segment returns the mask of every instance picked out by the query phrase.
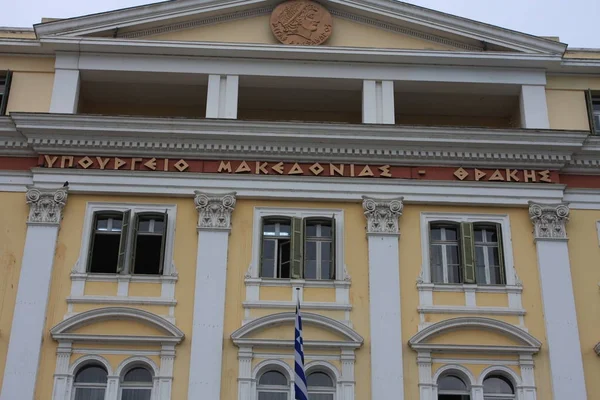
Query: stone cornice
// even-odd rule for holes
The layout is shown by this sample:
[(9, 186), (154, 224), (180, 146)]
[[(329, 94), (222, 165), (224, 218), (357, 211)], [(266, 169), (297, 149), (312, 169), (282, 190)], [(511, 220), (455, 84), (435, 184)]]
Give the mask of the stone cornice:
[[(559, 169), (569, 164), (575, 154), (581, 151), (588, 132), (573, 131), (404, 126), (332, 124), (280, 122), (258, 122), (235, 120), (211, 120), (175, 118), (150, 118), (14, 113), (11, 117), (14, 122), (14, 132), (21, 136), (21, 147), (26, 140), (29, 149), (36, 153), (119, 155), (184, 156), (190, 158), (242, 158), (250, 160), (270, 160), (286, 158), (302, 161), (321, 160), (326, 153), (331, 161), (344, 161), (378, 163), (389, 163), (415, 165), (436, 164), (486, 167), (543, 168)], [(0, 149), (1, 154), (11, 148), (7, 146)], [(600, 155), (600, 148), (590, 153)]]

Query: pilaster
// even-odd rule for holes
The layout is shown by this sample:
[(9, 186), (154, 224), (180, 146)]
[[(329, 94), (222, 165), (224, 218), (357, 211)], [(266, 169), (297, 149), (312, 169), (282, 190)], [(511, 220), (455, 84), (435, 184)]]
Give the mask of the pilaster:
[(55, 250), (59, 227), (67, 197), (67, 189), (38, 189), (30, 186), (26, 194), (26, 202), (30, 206), (24, 250), (13, 318), (10, 335), (2, 389), (0, 400), (32, 400), (34, 395), (49, 294)]
[(251, 346), (240, 346), (238, 353), (239, 370), (238, 375), (238, 400), (253, 400), (253, 395), (252, 368), (253, 351)]
[(545, 87), (546, 86), (522, 85), (520, 93), (520, 104), (521, 126), (522, 128), (533, 129), (550, 129)]
[(175, 345), (171, 344), (163, 344), (160, 353), (160, 370), (158, 380), (158, 394), (157, 399), (164, 400), (170, 400), (171, 398), (175, 352)]
[(534, 227), (534, 237), (536, 246), (549, 354), (553, 392), (553, 398), (558, 399), (578, 398), (583, 400), (587, 399), (573, 288), (570, 267), (566, 228), (569, 217), (569, 208), (567, 203), (553, 204), (541, 204), (529, 202), (529, 215)]
[(192, 334), (191, 343), (191, 358), (189, 376), (189, 386), (188, 397), (193, 400), (201, 392), (203, 398), (212, 399), (220, 399), (224, 312), (225, 303), (228, 239), (231, 226), (231, 216), (236, 204), (235, 193), (217, 194), (210, 194), (196, 191), (194, 202), (199, 213), (198, 230), (198, 241)]
[(209, 75), (208, 84), (206, 114), (206, 118), (214, 118), (237, 119), (238, 105), (239, 77), (234, 75)]
[(363, 205), (364, 213), (367, 219), (367, 227), (369, 266), (370, 329), (371, 333), (371, 386), (372, 400), (387, 400), (392, 392), (397, 400), (403, 400), (404, 396), (402, 344), (400, 296), (399, 255), (398, 241), (400, 234), (398, 221), (403, 209), (402, 198), (388, 199), (376, 199), (363, 196)]
[(380, 124), (395, 124), (394, 85), (394, 81), (389, 81), (363, 80), (363, 123)]
[(58, 54), (56, 60), (55, 67), (54, 82), (49, 113), (76, 114), (79, 101), (80, 83), (79, 55), (75, 54)]

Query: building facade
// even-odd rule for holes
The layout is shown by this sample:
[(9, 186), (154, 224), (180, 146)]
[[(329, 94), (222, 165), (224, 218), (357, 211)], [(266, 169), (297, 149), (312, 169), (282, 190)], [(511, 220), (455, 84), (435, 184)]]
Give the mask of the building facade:
[(600, 382), (600, 198), (600, 50), (571, 48), (556, 38), (536, 37), (391, 0), (255, 1), (177, 0), (62, 20), (46, 20), (30, 29), (9, 27), (0, 31), (0, 386), (0, 400), (293, 400), (293, 326), (296, 301), (302, 303), (307, 376), (310, 400), (579, 400), (599, 398)]

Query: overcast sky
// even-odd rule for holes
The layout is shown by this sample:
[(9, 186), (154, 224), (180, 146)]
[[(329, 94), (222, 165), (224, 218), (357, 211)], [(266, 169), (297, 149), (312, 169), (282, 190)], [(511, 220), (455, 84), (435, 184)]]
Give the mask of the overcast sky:
[[(408, 0), (409, 3), (519, 31), (541, 36), (559, 36), (562, 42), (567, 43), (572, 47), (600, 48), (600, 32), (599, 28), (600, 0)], [(13, 0), (8, 7), (3, 7), (0, 17), (0, 26), (29, 27), (40, 21), (42, 17), (62, 18), (78, 16), (155, 2), (153, 0), (104, 0), (100, 1), (82, 0)]]

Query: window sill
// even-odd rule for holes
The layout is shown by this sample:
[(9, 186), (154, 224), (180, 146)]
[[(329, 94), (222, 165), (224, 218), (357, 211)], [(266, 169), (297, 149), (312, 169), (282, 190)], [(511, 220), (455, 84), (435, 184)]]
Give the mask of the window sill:
[(317, 288), (331, 288), (350, 287), (350, 281), (330, 280), (316, 280), (294, 279), (288, 279), (250, 278), (246, 277), (245, 280), (246, 285), (269, 287), (294, 287)]
[(522, 293), (523, 289), (523, 286), (495, 285), (487, 285), (465, 284), (445, 284), (423, 283), (418, 283), (417, 287), (419, 291), (449, 292), (465, 292), (472, 291), (482, 293)]
[(125, 281), (137, 283), (150, 283), (177, 282), (178, 278), (177, 275), (142, 275), (120, 274), (105, 274), (83, 273), (72, 272), (71, 275), (71, 281), (78, 281), (101, 282), (121, 282)]

